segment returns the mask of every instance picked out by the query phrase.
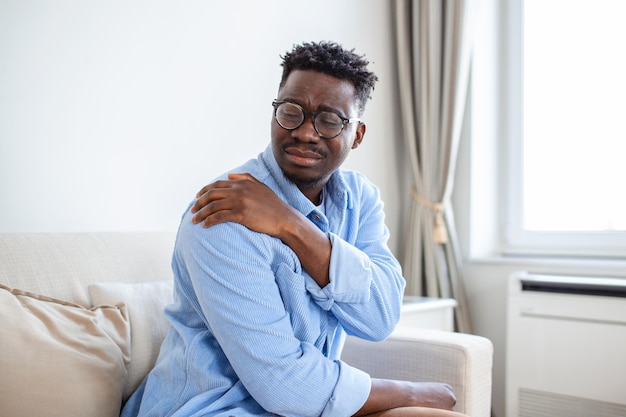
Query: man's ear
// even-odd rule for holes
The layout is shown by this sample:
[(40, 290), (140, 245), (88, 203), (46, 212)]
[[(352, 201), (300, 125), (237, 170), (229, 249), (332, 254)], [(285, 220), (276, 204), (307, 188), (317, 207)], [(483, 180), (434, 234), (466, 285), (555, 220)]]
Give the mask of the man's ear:
[(356, 149), (362, 142), (365, 134), (366, 132), (366, 124), (362, 122), (359, 122), (356, 129), (352, 149)]

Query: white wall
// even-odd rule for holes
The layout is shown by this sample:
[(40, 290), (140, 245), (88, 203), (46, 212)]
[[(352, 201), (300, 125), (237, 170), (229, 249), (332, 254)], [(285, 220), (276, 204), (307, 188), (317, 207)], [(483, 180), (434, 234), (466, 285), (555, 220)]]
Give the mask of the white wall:
[(376, 0), (324, 0), (313, 3), (289, 0), (237, 0), (176, 2), (171, 0), (86, 2), (67, 0), (6, 0), (0, 3), (0, 232), (176, 230), (181, 213), (198, 188), (222, 172), (259, 153), (269, 141), (270, 104), (276, 93), (281, 72), (280, 55), (302, 41), (334, 40), (367, 56), (380, 79), (365, 116), (369, 128), (363, 145), (351, 155), (346, 166), (360, 170), (380, 186), (386, 204), (393, 249), (397, 250), (401, 238), (399, 226), (403, 184), (396, 179), (403, 166), (402, 152), (397, 143), (398, 130), (390, 9), (388, 2)]

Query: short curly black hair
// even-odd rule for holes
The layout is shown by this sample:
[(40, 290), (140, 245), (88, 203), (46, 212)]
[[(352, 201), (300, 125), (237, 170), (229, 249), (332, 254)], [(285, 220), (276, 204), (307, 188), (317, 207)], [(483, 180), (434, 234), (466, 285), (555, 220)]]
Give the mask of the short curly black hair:
[(371, 93), (378, 78), (375, 74), (367, 69), (369, 62), (364, 56), (358, 55), (352, 50), (347, 50), (335, 42), (323, 41), (318, 43), (312, 42), (294, 46), (292, 50), (281, 57), (283, 70), (280, 86), (284, 85), (290, 73), (295, 70), (314, 70), (350, 82), (354, 85), (359, 113), (363, 113), (367, 100), (371, 98)]

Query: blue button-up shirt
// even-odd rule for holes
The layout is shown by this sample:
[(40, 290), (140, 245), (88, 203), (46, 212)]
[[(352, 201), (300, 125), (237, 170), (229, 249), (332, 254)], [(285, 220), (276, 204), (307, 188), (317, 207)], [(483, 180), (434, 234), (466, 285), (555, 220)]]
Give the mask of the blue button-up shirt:
[(339, 169), (331, 177), (324, 190), (323, 204), (317, 208), (283, 175), (269, 145), (261, 155), (231, 172), (249, 173), (268, 186), (283, 200), (301, 212), (327, 234), (332, 244), (328, 286), (322, 288), (304, 271), (296, 254), (277, 238), (256, 232), (236, 223), (223, 223), (207, 228), (192, 224), (189, 209), (183, 216), (176, 241), (172, 263), (175, 280), (174, 302), (165, 309), (171, 325), (154, 368), (125, 406), (123, 416), (318, 416), (350, 416), (362, 406), (369, 395), (371, 380), (367, 374), (341, 361), (340, 356), (346, 333), (370, 340), (382, 340), (388, 336), (397, 323), (405, 284), (399, 264), (387, 246), (389, 233), (384, 223), (383, 205), (378, 190), (359, 173)]

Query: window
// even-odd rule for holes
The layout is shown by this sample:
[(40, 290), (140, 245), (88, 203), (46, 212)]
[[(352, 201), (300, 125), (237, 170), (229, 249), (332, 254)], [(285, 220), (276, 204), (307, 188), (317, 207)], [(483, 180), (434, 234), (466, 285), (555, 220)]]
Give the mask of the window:
[(626, 55), (623, 44), (626, 37), (626, 0), (511, 0), (506, 14), (508, 22), (503, 26), (506, 33), (508, 55), (505, 78), (509, 87), (503, 100), (508, 110), (506, 136), (508, 144), (506, 225), (503, 238), (505, 252), (581, 256), (626, 257), (626, 93)]

